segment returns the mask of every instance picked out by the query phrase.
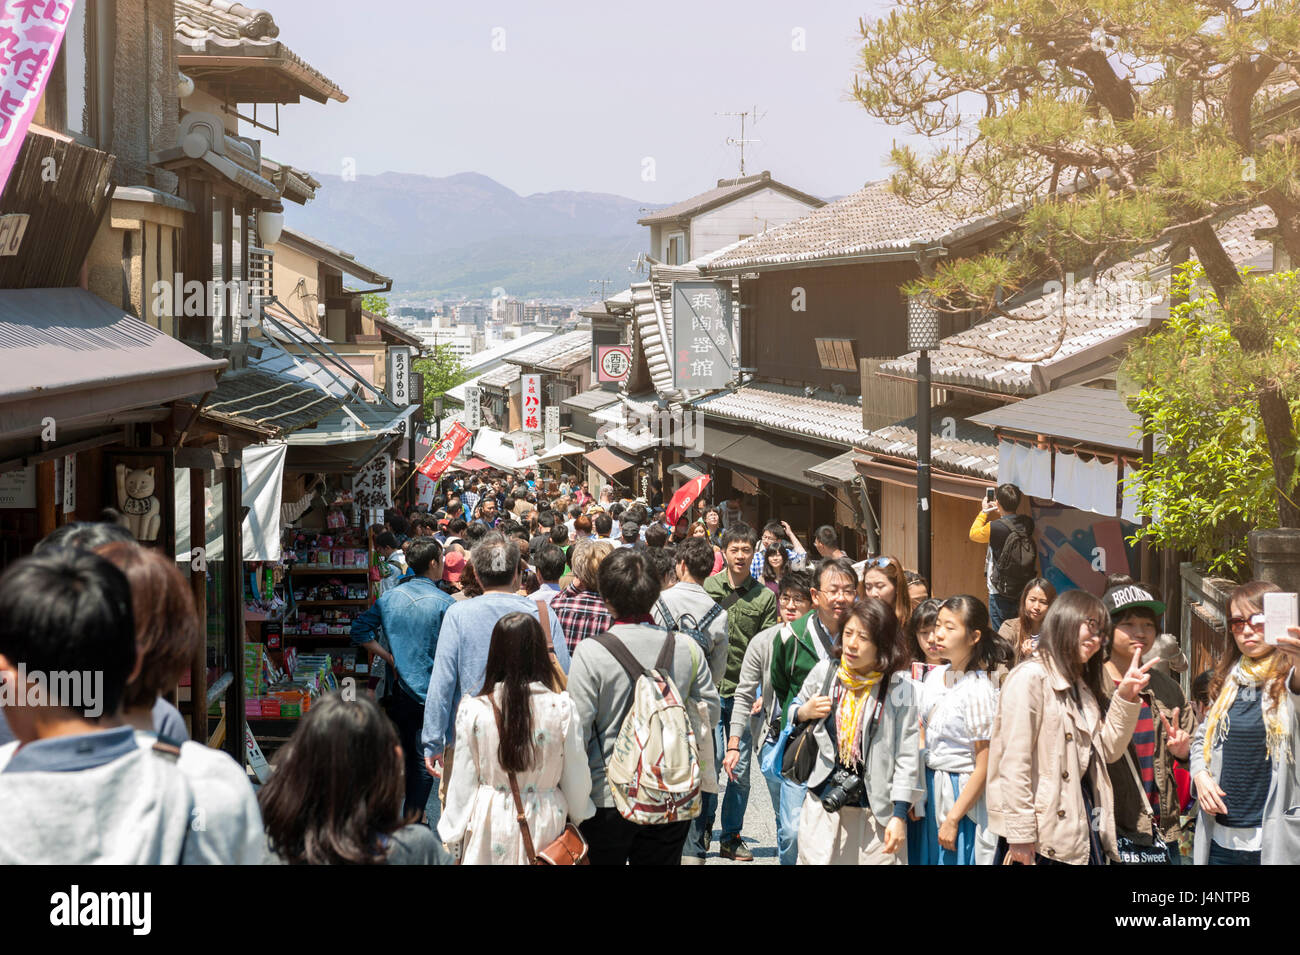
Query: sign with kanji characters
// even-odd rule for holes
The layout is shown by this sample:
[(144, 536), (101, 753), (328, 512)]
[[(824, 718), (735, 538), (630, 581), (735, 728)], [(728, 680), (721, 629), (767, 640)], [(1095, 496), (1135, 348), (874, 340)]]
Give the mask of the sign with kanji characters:
[(12, 256), (18, 254), (29, 219), (28, 214), (15, 213), (7, 215), (0, 216), (0, 256)]
[(527, 437), (518, 437), (513, 439), (513, 446), (516, 457), (516, 461), (522, 461), (533, 455), (532, 442)]
[(356, 504), (363, 508), (371, 508), (384, 509), (392, 506), (391, 485), (391, 457), (387, 454), (382, 454), (377, 456), (356, 474), (353, 480), (353, 498)]
[(683, 281), (672, 283), (674, 386), (679, 389), (704, 390), (723, 387), (735, 376), (735, 351), (733, 341), (733, 318), (730, 281)]
[(4, 189), (30, 124), (36, 105), (40, 101), (71, 17), (75, 0), (0, 0), (0, 192)]
[(544, 431), (547, 433), (557, 433), (560, 429), (560, 410), (558, 406), (551, 405), (545, 408), (543, 417), (544, 421)]
[(482, 389), (478, 386), (467, 386), (464, 390), (464, 411), (462, 416), (465, 427), (471, 431), (476, 431), (482, 427)]
[(469, 431), (463, 424), (455, 423), (442, 437), (418, 467), (419, 473), (436, 482), (459, 453), (471, 436)]
[(598, 346), (598, 382), (615, 382), (625, 380), (630, 372), (631, 364), (631, 347), (626, 345)]
[(520, 377), (521, 387), (521, 406), (522, 430), (532, 432), (542, 432), (541, 374), (527, 374)]
[(390, 346), (387, 355), (387, 394), (398, 407), (404, 407), (412, 404), (411, 389), (411, 354), (412, 350), (410, 346)]

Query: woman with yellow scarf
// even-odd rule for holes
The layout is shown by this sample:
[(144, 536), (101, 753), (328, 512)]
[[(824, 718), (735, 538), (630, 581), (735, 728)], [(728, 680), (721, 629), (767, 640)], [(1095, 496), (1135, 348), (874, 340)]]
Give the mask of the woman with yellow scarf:
[(1300, 628), (1292, 627), (1276, 646), (1265, 643), (1262, 608), (1263, 594), (1281, 590), (1270, 582), (1254, 581), (1236, 588), (1229, 599), (1229, 627), (1233, 640), (1219, 662), (1209, 690), (1212, 703), (1193, 740), (1190, 754), (1191, 770), (1199, 804), (1194, 861), (1199, 865), (1300, 864), (1300, 828), (1295, 821), (1300, 812), (1300, 771), (1296, 760), (1300, 739)]
[(790, 707), (792, 718), (799, 722), (816, 721), (812, 735), (817, 744), (817, 760), (809, 778), (798, 829), (798, 864), (906, 864), (906, 821), (908, 808), (925, 794), (920, 761), (918, 701), (915, 686), (904, 671), (911, 658), (892, 607), (876, 598), (856, 601), (831, 657), (816, 663)]

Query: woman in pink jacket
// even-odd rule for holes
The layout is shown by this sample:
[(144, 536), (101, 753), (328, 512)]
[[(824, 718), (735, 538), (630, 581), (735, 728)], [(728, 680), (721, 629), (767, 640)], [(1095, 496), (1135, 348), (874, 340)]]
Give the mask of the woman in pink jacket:
[(1148, 684), (1146, 672), (1155, 662), (1141, 665), (1137, 654), (1122, 678), (1108, 712), (1101, 709), (1102, 646), (1109, 635), (1110, 618), (1100, 600), (1085, 591), (1069, 591), (1054, 601), (1043, 623), (1037, 655), (1015, 667), (1003, 683), (993, 728), (988, 770), (987, 803), (989, 829), (1001, 837), (996, 861), (1012, 864), (1105, 864), (1107, 858), (1118, 860), (1112, 790), (1106, 765), (1123, 757), (1139, 715), (1138, 695)]

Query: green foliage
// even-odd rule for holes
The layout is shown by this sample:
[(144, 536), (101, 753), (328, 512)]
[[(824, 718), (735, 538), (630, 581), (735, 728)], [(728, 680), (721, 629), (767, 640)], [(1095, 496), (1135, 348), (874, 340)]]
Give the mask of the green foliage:
[(435, 418), (434, 398), (443, 395), (448, 390), (465, 381), (468, 377), (461, 360), (454, 352), (453, 347), (449, 344), (435, 345), (430, 356), (418, 359), (413, 363), (414, 371), (423, 375), (423, 401), (426, 420), (432, 422)]
[[(1164, 326), (1132, 347), (1122, 370), (1140, 389), (1131, 405), (1151, 433), (1158, 435), (1153, 463), (1141, 471), (1141, 513), (1152, 520), (1134, 539), (1146, 539), (1161, 547), (1190, 551), (1195, 559), (1207, 562), (1212, 572), (1240, 578), (1250, 570), (1245, 536), (1254, 527), (1275, 525), (1277, 482), (1258, 408), (1260, 383), (1282, 381), (1294, 419), (1300, 427), (1300, 315), (1296, 297), (1300, 292), (1300, 272), (1261, 277), (1249, 276), (1228, 310), (1221, 309), (1215, 295), (1195, 284), (1202, 271), (1194, 264), (1175, 274), (1174, 295), (1187, 300), (1175, 306)], [(1261, 353), (1245, 352), (1234, 333), (1234, 323), (1257, 322), (1259, 333), (1270, 337), (1273, 346)], [(1296, 482), (1282, 491), (1294, 497)]]
[(381, 318), (387, 318), (389, 314), (389, 303), (386, 295), (379, 293), (367, 293), (362, 296), (362, 309), (375, 315)]
[(936, 201), (949, 212), (1025, 209), (1021, 229), (975, 260), (978, 268), (945, 261), (930, 281), (930, 290), (955, 311), (968, 303), (985, 310), (1047, 274), (1058, 279), (1174, 235), (1179, 228), (1257, 203), (1271, 203), (1281, 216), (1292, 217), (1300, 195), (1300, 142), (1294, 110), (1278, 108), (1294, 85), (1271, 82), (1276, 66), (1300, 62), (1300, 0), (1255, 0), (1249, 6), (1210, 0), (897, 0), (887, 15), (860, 24), (862, 43), (853, 94), (870, 114), (932, 140), (934, 149), (924, 156), (905, 146), (893, 149), (893, 189), (914, 202)]

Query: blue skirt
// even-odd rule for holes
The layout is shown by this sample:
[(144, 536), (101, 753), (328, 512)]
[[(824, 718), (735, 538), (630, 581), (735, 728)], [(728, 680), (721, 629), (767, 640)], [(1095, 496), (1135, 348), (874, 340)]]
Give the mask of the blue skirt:
[[(927, 766), (926, 771), (926, 815), (922, 822), (924, 827), (918, 853), (920, 860), (911, 864), (930, 865), (975, 865), (976, 824), (968, 817), (963, 817), (958, 827), (955, 851), (942, 848), (938, 839), (938, 828), (941, 821), (938, 817), (935, 796), (935, 772)], [(957, 775), (951, 774), (950, 778), (954, 801), (960, 796), (960, 782)]]

